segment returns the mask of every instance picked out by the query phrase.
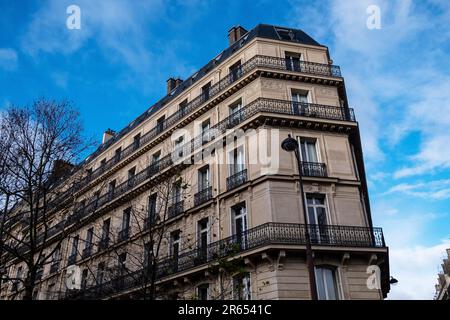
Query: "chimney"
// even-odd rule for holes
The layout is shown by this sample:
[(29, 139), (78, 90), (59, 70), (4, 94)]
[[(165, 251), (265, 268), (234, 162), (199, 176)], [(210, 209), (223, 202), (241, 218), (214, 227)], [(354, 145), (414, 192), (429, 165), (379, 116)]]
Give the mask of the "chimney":
[(244, 34), (248, 32), (247, 30), (242, 27), (238, 25), (237, 26), (233, 26), (229, 31), (228, 33), (229, 45), (230, 46), (241, 38)]
[(113, 137), (114, 137), (115, 133), (115, 131), (112, 131), (114, 130), (108, 128), (104, 133), (103, 136), (102, 140), (102, 144), (106, 143), (108, 141)]
[(170, 77), (167, 81), (167, 94), (168, 94), (175, 88), (176, 84), (176, 80), (172, 77)]
[(179, 78), (179, 77), (175, 79), (176, 78), (170, 77), (167, 81), (167, 94), (169, 94), (179, 85), (183, 82), (183, 80)]

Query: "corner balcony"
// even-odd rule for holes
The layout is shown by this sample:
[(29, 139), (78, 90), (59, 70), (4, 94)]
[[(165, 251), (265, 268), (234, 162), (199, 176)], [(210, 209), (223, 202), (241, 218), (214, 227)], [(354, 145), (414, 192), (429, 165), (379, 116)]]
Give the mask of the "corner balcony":
[[(306, 244), (306, 231), (308, 231), (313, 247), (327, 247), (375, 248), (386, 248), (385, 244), (382, 229), (354, 226), (324, 225), (312, 225), (285, 223), (276, 223), (270, 222), (258, 226), (236, 235), (211, 243), (206, 248), (199, 248), (179, 253), (176, 257), (170, 256), (160, 261), (157, 266), (157, 279), (175, 275), (180, 272), (214, 263), (219, 259), (226, 258), (258, 248), (273, 245), (284, 245), (288, 250), (290, 246), (302, 246)], [(75, 293), (69, 293), (63, 298), (70, 299), (101, 299), (113, 295), (117, 295), (124, 291), (142, 288), (149, 277), (148, 268), (143, 268), (100, 284)]]

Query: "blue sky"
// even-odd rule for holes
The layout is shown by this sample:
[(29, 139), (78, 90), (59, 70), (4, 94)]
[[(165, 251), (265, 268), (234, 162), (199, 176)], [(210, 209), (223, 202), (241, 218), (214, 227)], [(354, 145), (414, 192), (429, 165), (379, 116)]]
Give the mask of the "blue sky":
[[(374, 224), (383, 227), (390, 251), (392, 273), (400, 283), (391, 289), (390, 298), (432, 298), (440, 261), (445, 248), (450, 246), (450, 107), (450, 28), (450, 2), (443, 0), (415, 1), (360, 1), (226, 1), (177, 1), (63, 0), (31, 1), (0, 1), (0, 108), (13, 104), (25, 104), (40, 96), (70, 99), (81, 111), (87, 136), (99, 138), (106, 128), (121, 129), (165, 93), (165, 80), (170, 76), (187, 77), (227, 46), (227, 31), (233, 25), (240, 24), (249, 30), (259, 22), (300, 28), (328, 47), (335, 64), (340, 65), (346, 82), (350, 105), (354, 108), (361, 128)], [(81, 30), (66, 29), (66, 7), (76, 3), (81, 9)], [(369, 30), (366, 25), (368, 5), (379, 5), (381, 12), (381, 29)]]

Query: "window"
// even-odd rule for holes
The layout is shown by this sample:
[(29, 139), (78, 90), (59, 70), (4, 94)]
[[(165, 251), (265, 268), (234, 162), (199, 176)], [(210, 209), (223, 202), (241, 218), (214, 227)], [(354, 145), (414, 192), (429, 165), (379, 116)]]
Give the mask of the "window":
[(126, 271), (127, 269), (126, 266), (127, 254), (126, 252), (119, 254), (118, 261), (119, 272), (122, 276)]
[(290, 41), (294, 40), (295, 36), (292, 30), (291, 29), (287, 29), (275, 28), (275, 30), (278, 35), (280, 40), (286, 40)]
[(97, 270), (97, 284), (102, 284), (104, 282), (105, 268), (105, 264), (104, 262), (100, 262), (98, 265)]
[(102, 231), (101, 244), (105, 249), (108, 245), (109, 241), (110, 227), (111, 219), (109, 218), (103, 221)]
[(154, 223), (156, 218), (156, 210), (157, 198), (157, 194), (155, 193), (148, 197), (148, 216), (150, 223)]
[(198, 258), (199, 258), (203, 261), (205, 261), (207, 257), (208, 239), (208, 218), (206, 218), (199, 221), (198, 222), (197, 228), (198, 232), (197, 238), (198, 250)]
[(205, 144), (210, 141), (210, 135), (209, 137), (210, 131), (209, 133), (210, 125), (210, 120), (208, 119), (204, 121), (203, 121), (201, 125), (202, 145), (203, 144)]
[(179, 158), (183, 157), (183, 146), (182, 144), (184, 140), (184, 135), (180, 135), (174, 142), (174, 149), (175, 155)]
[(292, 71), (300, 71), (300, 67), (301, 55), (298, 53), (285, 52), (285, 55), (286, 69)]
[(242, 112), (240, 112), (242, 108), (242, 101), (240, 98), (239, 100), (235, 102), (229, 106), (229, 115), (230, 113), (229, 122), (229, 127), (233, 127), (238, 124), (242, 121)]
[(87, 286), (88, 276), (88, 269), (84, 269), (82, 272), (81, 281), (81, 290), (85, 290)]
[(122, 229), (120, 232), (119, 236), (120, 240), (124, 240), (128, 238), (129, 234), (130, 221), (131, 213), (131, 207), (127, 207), (123, 212), (122, 223)]
[(178, 256), (180, 249), (180, 241), (181, 243), (180, 235), (180, 231), (178, 230), (171, 232), (170, 243), (170, 253), (174, 258), (178, 258)]
[(306, 162), (318, 163), (318, 155), (316, 147), (316, 141), (317, 140), (300, 138), (300, 155), (301, 161)]
[(308, 107), (309, 99), (309, 92), (305, 90), (306, 91), (298, 90), (293, 90), (291, 94), (292, 106), (293, 110), (292, 110), (295, 115), (305, 115)]
[(181, 184), (180, 182), (177, 182), (173, 184), (172, 189), (172, 204), (176, 204), (180, 202), (181, 202), (182, 191)]
[(200, 192), (206, 189), (210, 186), (209, 177), (209, 166), (206, 166), (198, 170), (198, 191)]
[(158, 151), (156, 152), (152, 155), (152, 157), (151, 162), (154, 163), (158, 162), (160, 160), (161, 152), (162, 151)]
[(72, 243), (71, 256), (76, 256), (78, 251), (79, 236), (78, 235), (73, 238)]
[(47, 299), (49, 300), (53, 300), (53, 298), (56, 292), (55, 291), (55, 287), (56, 287), (55, 283), (50, 283), (47, 288)]
[(108, 189), (108, 196), (111, 200), (113, 198), (116, 185), (116, 180), (113, 180), (109, 182)]
[(326, 210), (325, 201), (325, 197), (322, 195), (307, 195), (308, 220), (308, 224), (324, 225), (328, 224), (327, 223)]
[(237, 80), (241, 75), (242, 73), (241, 62), (239, 59), (239, 61), (233, 64), (229, 69), (229, 70), (231, 77), (231, 81), (233, 82)]
[(247, 212), (245, 204), (246, 203), (242, 203), (232, 207), (232, 231), (236, 238), (236, 242), (240, 248), (245, 249), (247, 242), (247, 236), (246, 232), (248, 228), (247, 223)]
[(188, 102), (188, 100), (186, 99), (179, 104), (179, 108), (181, 116), (184, 116), (186, 114), (186, 110)]
[(209, 99), (210, 94), (211, 82), (209, 82), (201, 88), (202, 93), (204, 100), (205, 101)]
[(92, 227), (88, 229), (87, 232), (86, 240), (85, 249), (88, 248), (92, 247), (93, 236), (94, 232), (94, 228)]
[(100, 166), (101, 170), (105, 170), (104, 169), (106, 165), (106, 158), (104, 159), (102, 159), (100, 163)]
[(244, 157), (243, 146), (239, 146), (229, 153), (229, 175), (231, 176), (240, 172), (244, 170), (245, 167), (244, 162)]
[(198, 300), (208, 300), (209, 286), (209, 284), (203, 284), (197, 287), (197, 296)]
[(152, 266), (153, 252), (153, 244), (152, 242), (148, 242), (144, 244), (144, 268), (149, 268)]
[(135, 136), (134, 135), (133, 142), (133, 149), (135, 150), (139, 148), (140, 144), (141, 133), (140, 135), (140, 133), (138, 134)]
[(317, 286), (318, 300), (339, 300), (339, 293), (337, 284), (336, 269), (331, 267), (315, 267), (315, 273)]
[(156, 132), (157, 134), (162, 132), (164, 129), (165, 116), (163, 116), (158, 119), (157, 118)]
[(121, 156), (121, 147), (119, 147), (119, 148), (115, 150), (115, 157), (114, 155), (115, 159), (115, 162), (118, 162), (120, 160)]
[(247, 274), (246, 275), (234, 277), (233, 280), (233, 295), (235, 300), (251, 300), (251, 289), (250, 276), (251, 275)]
[(136, 171), (136, 167), (134, 167), (128, 170), (128, 184), (129, 186), (133, 186), (134, 182), (135, 172)]

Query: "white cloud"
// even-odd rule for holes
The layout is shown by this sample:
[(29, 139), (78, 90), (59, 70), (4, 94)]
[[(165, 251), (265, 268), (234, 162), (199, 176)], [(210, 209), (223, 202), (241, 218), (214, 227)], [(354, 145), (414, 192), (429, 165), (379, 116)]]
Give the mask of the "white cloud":
[(439, 200), (450, 199), (450, 179), (440, 179), (442, 180), (429, 181), (425, 182), (407, 183), (403, 183), (392, 186), (389, 190), (382, 194), (383, 195), (398, 193), (405, 194), (411, 196), (418, 197), (430, 200)]
[(391, 286), (391, 290), (388, 299), (432, 299), (435, 292), (434, 286), (437, 282), (437, 276), (442, 258), (446, 248), (450, 248), (450, 240), (444, 240), (441, 243), (431, 246), (397, 247), (390, 250), (390, 262), (391, 274), (399, 281), (397, 285)]
[(5, 70), (8, 71), (15, 70), (17, 66), (17, 64), (18, 58), (17, 53), (14, 49), (8, 48), (0, 48), (0, 68)]

